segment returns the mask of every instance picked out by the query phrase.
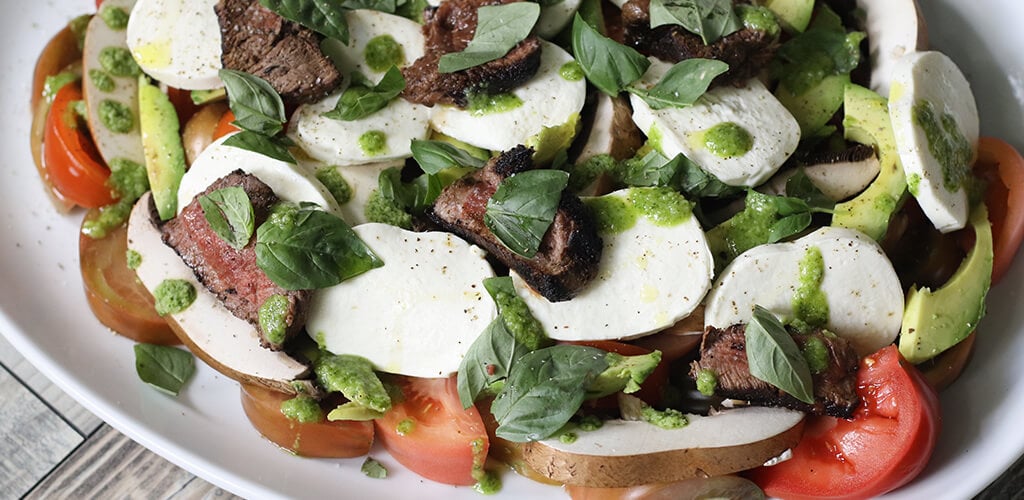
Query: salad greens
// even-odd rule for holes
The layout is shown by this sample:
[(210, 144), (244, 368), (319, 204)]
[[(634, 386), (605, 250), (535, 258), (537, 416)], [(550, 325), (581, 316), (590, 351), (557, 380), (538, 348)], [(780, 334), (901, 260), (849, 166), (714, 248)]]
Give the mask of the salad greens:
[(501, 58), (530, 34), (540, 15), (540, 5), (530, 2), (516, 2), (499, 5), (482, 6), (477, 11), (477, 26), (472, 39), (463, 51), (443, 54), (438, 63), (438, 70), (442, 73), (451, 73), (471, 68)]

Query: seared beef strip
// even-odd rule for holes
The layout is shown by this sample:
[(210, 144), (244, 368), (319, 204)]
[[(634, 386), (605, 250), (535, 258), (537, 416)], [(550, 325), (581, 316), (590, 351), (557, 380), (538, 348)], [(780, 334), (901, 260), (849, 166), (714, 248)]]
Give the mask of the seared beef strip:
[(594, 220), (578, 197), (564, 191), (552, 225), (542, 238), (538, 253), (530, 260), (516, 254), (503, 245), (484, 223), (487, 202), (504, 178), (532, 168), (533, 149), (519, 146), (494, 158), (481, 169), (465, 176), (444, 189), (426, 215), (443, 229), (458, 235), (482, 247), (521, 276), (529, 286), (552, 302), (569, 300), (596, 275), (603, 247)]
[(712, 86), (729, 85), (743, 86), (746, 82), (760, 73), (771, 61), (779, 45), (777, 38), (766, 32), (745, 27), (706, 46), (701, 37), (678, 25), (665, 25), (651, 29), (649, 0), (630, 0), (621, 7), (625, 43), (635, 48), (644, 55), (653, 56), (668, 62), (674, 63), (693, 58), (715, 59), (729, 64), (730, 70), (714, 79)]
[(857, 354), (846, 340), (818, 329), (807, 333), (793, 333), (793, 339), (802, 350), (810, 338), (816, 337), (824, 343), (828, 356), (827, 368), (812, 375), (815, 404), (809, 405), (750, 374), (745, 347), (745, 325), (734, 325), (725, 329), (707, 328), (702, 341), (699, 359), (691, 364), (691, 375), (695, 380), (702, 369), (708, 369), (715, 373), (718, 381), (715, 394), (722, 397), (749, 401), (753, 404), (765, 406), (780, 406), (821, 415), (850, 418), (860, 401), (856, 393), (856, 372), (860, 362)]
[(408, 101), (425, 105), (448, 104), (464, 107), (468, 105), (468, 94), (476, 92), (495, 94), (509, 91), (523, 84), (535, 75), (540, 65), (541, 45), (539, 38), (531, 36), (522, 41), (502, 58), (458, 72), (442, 74), (438, 70), (438, 63), (442, 55), (464, 50), (472, 39), (476, 29), (478, 7), (508, 3), (519, 0), (445, 0), (440, 6), (424, 12), (425, 55), (402, 70), (407, 83), (402, 95)]
[(321, 37), (313, 31), (298, 24), (287, 20), (260, 5), (256, 0), (220, 0), (215, 8), (219, 21), (222, 39), (222, 63), (225, 68), (242, 71), (264, 78), (279, 93), (287, 106), (316, 101), (324, 97), (341, 85), (343, 78), (332, 62), (320, 50)]
[(273, 343), (268, 340), (259, 324), (258, 311), (263, 302), (275, 294), (284, 296), (289, 303), (285, 318), (286, 330), (285, 339), (289, 339), (303, 328), (311, 295), (309, 290), (296, 291), (286, 290), (272, 282), (256, 264), (255, 235), (242, 250), (236, 250), (216, 234), (207, 221), (198, 198), (222, 188), (236, 186), (245, 190), (253, 206), (256, 228), (267, 219), (271, 206), (279, 200), (271, 188), (254, 176), (238, 170), (216, 181), (185, 207), (179, 215), (162, 225), (163, 241), (174, 249), (194, 272), (198, 280), (221, 300), (227, 309), (233, 314), (255, 326), (260, 335), (263, 347), (273, 350), (281, 350), (285, 342)]

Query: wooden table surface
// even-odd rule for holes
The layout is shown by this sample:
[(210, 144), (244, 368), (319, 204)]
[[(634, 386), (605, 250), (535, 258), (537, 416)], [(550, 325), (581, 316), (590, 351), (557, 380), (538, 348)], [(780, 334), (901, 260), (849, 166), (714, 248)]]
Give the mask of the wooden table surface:
[[(207, 498), (232, 499), (237, 497), (177, 467), (118, 432), (89, 412), (55, 386), (29, 363), (0, 334), (0, 499), (99, 498), (192, 499)], [(1024, 499), (1024, 458), (979, 495), (977, 499)]]

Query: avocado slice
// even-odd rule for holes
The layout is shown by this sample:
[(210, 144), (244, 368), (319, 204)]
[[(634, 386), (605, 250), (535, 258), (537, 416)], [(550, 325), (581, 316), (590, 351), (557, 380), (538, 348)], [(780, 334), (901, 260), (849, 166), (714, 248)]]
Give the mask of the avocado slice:
[(878, 154), (880, 165), (879, 174), (867, 189), (855, 198), (835, 206), (832, 225), (858, 230), (877, 241), (884, 237), (891, 217), (899, 207), (907, 191), (907, 183), (896, 147), (886, 99), (867, 88), (854, 84), (846, 84), (844, 91), (844, 102), (845, 114), (843, 122), (846, 139), (874, 146)]
[(850, 82), (850, 74), (840, 74), (826, 77), (816, 85), (802, 94), (796, 95), (781, 83), (775, 93), (776, 98), (786, 107), (800, 125), (802, 138), (815, 137), (844, 103), (845, 88)]
[(975, 329), (985, 312), (985, 298), (990, 287), (993, 262), (993, 243), (991, 229), (985, 204), (978, 204), (972, 211), (969, 221), (975, 232), (975, 244), (954, 274), (946, 284), (934, 292), (927, 288), (918, 289), (914, 286), (909, 291), (904, 312), (899, 344), (899, 350), (906, 360), (916, 364), (926, 361), (952, 347), (970, 335)]
[(764, 5), (776, 15), (780, 21), (780, 23), (787, 32), (801, 32), (805, 31), (809, 24), (812, 17), (815, 2), (812, 0), (767, 0)]
[(154, 202), (161, 220), (168, 220), (176, 215), (177, 207), (177, 194), (180, 183), (185, 171), (185, 155), (181, 140), (179, 120), (175, 109), (169, 98), (156, 86), (150, 83), (144, 75), (139, 78), (139, 104), (140, 126), (147, 173)]

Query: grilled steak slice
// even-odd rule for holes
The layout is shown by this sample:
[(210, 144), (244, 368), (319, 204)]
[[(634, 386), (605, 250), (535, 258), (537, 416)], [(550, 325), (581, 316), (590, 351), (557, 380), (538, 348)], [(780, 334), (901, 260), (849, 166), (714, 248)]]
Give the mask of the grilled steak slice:
[(279, 93), (287, 106), (320, 100), (342, 84), (342, 76), (330, 60), (320, 50), (320, 36), (313, 31), (285, 19), (261, 5), (255, 0), (220, 0), (215, 8), (219, 21), (222, 39), (222, 63), (225, 68), (242, 71), (264, 78)]
[(777, 37), (765, 31), (743, 28), (714, 42), (710, 45), (705, 45), (701, 37), (678, 25), (665, 25), (651, 29), (650, 22), (649, 0), (628, 0), (621, 9), (625, 43), (645, 55), (657, 57), (665, 61), (674, 63), (693, 58), (702, 58), (719, 60), (729, 64), (730, 70), (714, 79), (712, 86), (732, 84), (741, 87), (745, 82), (759, 74), (771, 61), (779, 45)]
[(531, 260), (519, 256), (504, 246), (483, 222), (488, 201), (504, 178), (532, 168), (532, 149), (519, 146), (490, 160), (484, 168), (467, 175), (445, 188), (427, 213), (428, 217), (444, 229), (477, 244), (520, 275), (529, 286), (552, 302), (569, 300), (595, 276), (603, 247), (592, 217), (578, 197), (564, 191), (552, 225), (542, 238), (538, 253)]
[[(177, 252), (203, 285), (218, 297), (231, 313), (255, 326), (261, 337), (261, 346), (273, 350), (281, 350), (285, 341), (272, 342), (260, 326), (258, 312), (261, 305), (273, 295), (282, 295), (287, 301), (285, 340), (289, 339), (303, 328), (311, 294), (308, 290), (296, 291), (286, 290), (272, 282), (256, 264), (255, 237), (251, 238), (247, 245), (240, 250), (236, 250), (217, 235), (207, 221), (197, 196), (180, 214), (162, 226), (163, 241)], [(222, 188), (234, 186), (241, 187), (249, 197), (254, 209), (255, 223), (257, 227), (268, 217), (271, 206), (279, 200), (270, 188), (254, 176), (237, 170), (213, 183), (200, 196), (205, 195)]]
[(700, 370), (707, 369), (716, 374), (718, 381), (715, 394), (726, 398), (746, 400), (756, 405), (785, 407), (821, 415), (850, 418), (860, 401), (855, 392), (859, 359), (856, 353), (845, 339), (821, 330), (815, 330), (808, 333), (794, 333), (793, 337), (797, 345), (802, 349), (810, 342), (822, 341), (828, 356), (826, 368), (812, 375), (815, 404), (809, 405), (750, 374), (745, 347), (745, 325), (734, 325), (724, 329), (708, 328), (705, 332), (700, 351), (700, 358), (691, 364), (691, 375), (695, 380)]
[(523, 84), (535, 75), (540, 65), (541, 43), (537, 37), (527, 37), (502, 58), (458, 72), (442, 74), (438, 70), (438, 63), (442, 55), (463, 50), (473, 38), (477, 23), (477, 7), (509, 3), (516, 0), (447, 0), (438, 7), (424, 12), (425, 55), (402, 70), (407, 83), (402, 95), (408, 101), (430, 106), (440, 103), (466, 107), (470, 93), (496, 94), (509, 91)]

